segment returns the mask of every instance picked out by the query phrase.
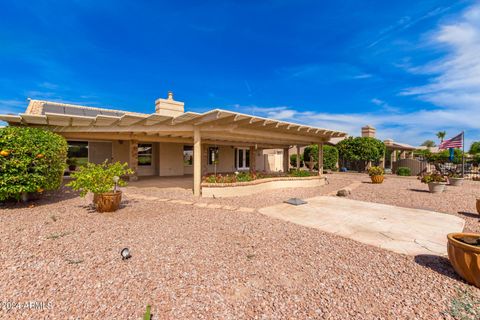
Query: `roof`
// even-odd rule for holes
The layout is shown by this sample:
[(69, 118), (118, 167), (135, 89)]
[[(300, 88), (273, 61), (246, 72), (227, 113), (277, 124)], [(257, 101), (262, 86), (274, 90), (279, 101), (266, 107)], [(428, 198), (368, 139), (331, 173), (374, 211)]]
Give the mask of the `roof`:
[(245, 140), (252, 141), (261, 141), (280, 144), (291, 143), (299, 143), (308, 144), (328, 140), (335, 137), (343, 137), (347, 135), (343, 132), (261, 117), (220, 109), (216, 109), (203, 113), (187, 112), (175, 117), (162, 115), (155, 113), (151, 114), (139, 113), (110, 109), (98, 108), (40, 100), (31, 100), (25, 113), (16, 115), (0, 115), (0, 119), (11, 124), (21, 124), (35, 126), (46, 126), (53, 127), (53, 131), (62, 132), (78, 132), (141, 133), (147, 135), (152, 135), (193, 139), (193, 126), (200, 126), (202, 131), (202, 138), (213, 139), (222, 138), (229, 141)]

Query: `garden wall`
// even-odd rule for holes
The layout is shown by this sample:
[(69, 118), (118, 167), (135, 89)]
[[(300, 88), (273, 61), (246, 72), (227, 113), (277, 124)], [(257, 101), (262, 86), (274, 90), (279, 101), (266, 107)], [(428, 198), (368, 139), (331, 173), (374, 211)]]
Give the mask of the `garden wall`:
[(215, 198), (228, 197), (245, 196), (268, 190), (288, 188), (319, 187), (325, 185), (326, 177), (314, 176), (308, 177), (289, 177), (267, 178), (247, 182), (227, 183), (202, 183), (202, 197), (217, 197)]

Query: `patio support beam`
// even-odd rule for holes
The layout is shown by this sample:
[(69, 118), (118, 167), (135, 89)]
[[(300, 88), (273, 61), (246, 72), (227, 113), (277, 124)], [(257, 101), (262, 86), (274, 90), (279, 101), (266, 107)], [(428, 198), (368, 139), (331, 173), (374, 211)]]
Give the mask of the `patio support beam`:
[(299, 170), (300, 166), (300, 149), (299, 145), (296, 145), (296, 169)]
[(319, 176), (322, 176), (323, 174), (323, 160), (324, 156), (323, 151), (323, 142), (319, 143), (318, 144), (318, 172)]
[(132, 169), (134, 173), (133, 174), (129, 176), (129, 181), (137, 181), (138, 179), (137, 173), (138, 169), (138, 140), (130, 140), (129, 149), (130, 154), (129, 155), (129, 165), (130, 169)]
[(194, 150), (193, 154), (194, 158), (193, 160), (194, 170), (194, 195), (200, 198), (201, 194), (201, 187), (202, 165), (202, 156), (201, 135), (200, 128), (196, 126), (194, 128)]
[(250, 146), (249, 150), (250, 156), (250, 162), (249, 166), (250, 168), (250, 172), (256, 172), (256, 154), (257, 150), (256, 150), (255, 146)]
[(289, 169), (289, 148), (287, 147), (288, 148), (283, 148), (283, 169), (284, 173), (287, 173)]

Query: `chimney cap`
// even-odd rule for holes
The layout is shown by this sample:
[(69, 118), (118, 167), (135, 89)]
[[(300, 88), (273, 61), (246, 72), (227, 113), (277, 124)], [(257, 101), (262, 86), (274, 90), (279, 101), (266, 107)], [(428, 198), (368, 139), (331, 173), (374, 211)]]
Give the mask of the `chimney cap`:
[(173, 92), (172, 91), (168, 91), (168, 94), (167, 99), (170, 100), (174, 100), (173, 97)]

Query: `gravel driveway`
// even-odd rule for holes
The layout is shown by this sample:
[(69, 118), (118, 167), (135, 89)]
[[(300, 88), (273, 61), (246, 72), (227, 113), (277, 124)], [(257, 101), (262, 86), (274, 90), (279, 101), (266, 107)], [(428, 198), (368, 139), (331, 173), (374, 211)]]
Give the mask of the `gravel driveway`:
[[(389, 252), (330, 234), (253, 213), (202, 208), (165, 202), (129, 200), (125, 207), (113, 214), (98, 214), (88, 209), (89, 200), (77, 198), (74, 193), (57, 193), (35, 203), (32, 207), (17, 205), (0, 207), (0, 304), (0, 318), (11, 319), (26, 318), (77, 319), (140, 319), (147, 304), (151, 304), (154, 319), (243, 319), (247, 318), (280, 319), (451, 319), (445, 312), (459, 295), (459, 290), (466, 290), (475, 299), (480, 299), (480, 291), (460, 281), (445, 258), (429, 256), (410, 257)], [(349, 184), (361, 176), (353, 175), (331, 175), (331, 184), (322, 190), (284, 190), (236, 200), (236, 205), (261, 206), (292, 196), (315, 196)], [(354, 190), (353, 198), (367, 197), (368, 183)], [(132, 259), (121, 261), (119, 251), (126, 246), (132, 250)], [(387, 179), (384, 188), (389, 189), (394, 180)], [(421, 202), (418, 206), (424, 205), (426, 195), (419, 193)], [(382, 201), (388, 196), (375, 189)], [(405, 180), (402, 185), (417, 182)], [(5, 306), (17, 306), (9, 311)], [(391, 194), (395, 191), (382, 191)]]

